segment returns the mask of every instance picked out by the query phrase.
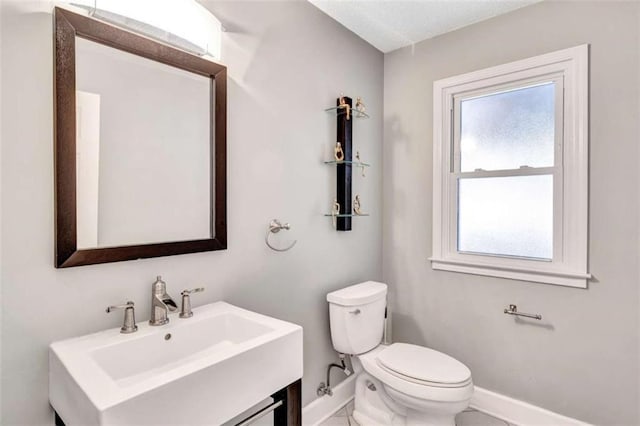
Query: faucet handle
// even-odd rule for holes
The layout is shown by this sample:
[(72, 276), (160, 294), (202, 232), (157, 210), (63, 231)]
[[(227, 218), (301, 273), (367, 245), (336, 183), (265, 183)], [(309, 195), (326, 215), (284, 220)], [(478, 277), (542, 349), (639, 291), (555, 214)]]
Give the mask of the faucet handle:
[(114, 310), (119, 309), (124, 309), (133, 308), (135, 304), (134, 303), (133, 301), (127, 301), (126, 304), (122, 305), (113, 305), (109, 306), (106, 308), (106, 312), (109, 313)]
[(106, 307), (106, 312), (109, 313), (116, 309), (125, 309), (123, 324), (120, 331), (121, 333), (126, 334), (136, 332), (138, 329), (135, 319), (134, 302), (128, 301), (123, 305), (114, 305)]
[(205, 290), (203, 287), (199, 287), (199, 288), (190, 289), (186, 289), (181, 292), (181, 295), (184, 296), (193, 293), (203, 292)]
[(188, 289), (183, 290), (181, 293), (182, 296), (181, 311), (179, 315), (180, 318), (189, 318), (193, 316), (193, 311), (192, 313), (191, 307), (190, 294), (193, 293), (203, 292), (205, 288), (201, 287), (200, 288)]

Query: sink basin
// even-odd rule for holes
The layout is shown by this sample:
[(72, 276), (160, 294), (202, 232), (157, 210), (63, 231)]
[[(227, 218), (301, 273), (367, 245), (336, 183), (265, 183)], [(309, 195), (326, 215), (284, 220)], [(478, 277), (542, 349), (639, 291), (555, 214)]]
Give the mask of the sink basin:
[(118, 328), (51, 344), (49, 354), (50, 373), (49, 392), (51, 404), (67, 426), (80, 425), (207, 425), (224, 423), (302, 376), (302, 330), (300, 326), (236, 307), (223, 301), (192, 309), (195, 316), (182, 320), (176, 314), (170, 315), (171, 321), (167, 325), (154, 327), (145, 322), (138, 323), (139, 331), (132, 334), (121, 334)]

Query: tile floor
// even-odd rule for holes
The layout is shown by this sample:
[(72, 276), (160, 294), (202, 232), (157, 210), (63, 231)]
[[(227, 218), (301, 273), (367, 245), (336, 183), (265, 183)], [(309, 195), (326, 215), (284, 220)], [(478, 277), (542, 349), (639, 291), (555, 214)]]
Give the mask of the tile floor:
[[(456, 416), (456, 426), (514, 426), (505, 421), (488, 415), (474, 409), (468, 409)], [(332, 417), (323, 422), (320, 426), (368, 426), (366, 425), (360, 425), (355, 421), (351, 415), (353, 411), (353, 401), (345, 407), (341, 409)]]

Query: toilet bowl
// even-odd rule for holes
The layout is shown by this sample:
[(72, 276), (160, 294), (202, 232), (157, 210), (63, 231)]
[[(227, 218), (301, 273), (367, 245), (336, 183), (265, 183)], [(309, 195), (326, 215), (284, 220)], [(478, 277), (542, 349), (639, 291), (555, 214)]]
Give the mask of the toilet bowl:
[(327, 297), (330, 307), (331, 336), (334, 347), (338, 352), (352, 355), (354, 362), (362, 365), (362, 371), (356, 380), (356, 388), (354, 418), (362, 425), (391, 425), (454, 426), (456, 414), (468, 407), (473, 391), (471, 372), (464, 364), (445, 354), (422, 346), (403, 343), (395, 343), (387, 346), (381, 344), (386, 303), (387, 286), (381, 283), (369, 281), (329, 293)]

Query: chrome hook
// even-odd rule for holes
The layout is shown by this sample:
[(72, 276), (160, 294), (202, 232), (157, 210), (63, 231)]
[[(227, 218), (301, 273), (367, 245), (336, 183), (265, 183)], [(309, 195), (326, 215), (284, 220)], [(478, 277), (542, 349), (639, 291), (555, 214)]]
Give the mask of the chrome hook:
[(266, 234), (265, 238), (265, 242), (268, 247), (275, 251), (281, 252), (288, 251), (296, 245), (297, 241), (298, 240), (294, 240), (288, 247), (280, 249), (275, 247), (270, 244), (269, 238), (272, 233), (277, 233), (284, 229), (285, 230), (290, 230), (292, 226), (288, 223), (282, 224), (278, 219), (274, 219), (269, 223), (269, 228)]

